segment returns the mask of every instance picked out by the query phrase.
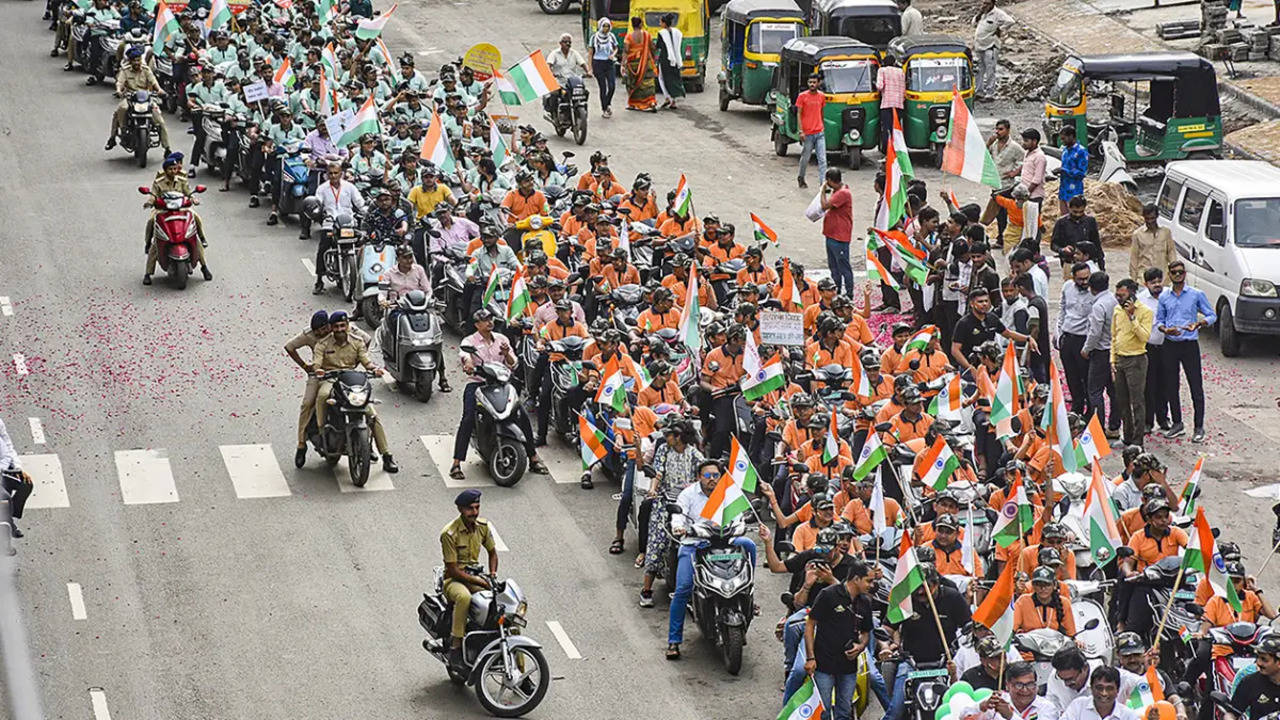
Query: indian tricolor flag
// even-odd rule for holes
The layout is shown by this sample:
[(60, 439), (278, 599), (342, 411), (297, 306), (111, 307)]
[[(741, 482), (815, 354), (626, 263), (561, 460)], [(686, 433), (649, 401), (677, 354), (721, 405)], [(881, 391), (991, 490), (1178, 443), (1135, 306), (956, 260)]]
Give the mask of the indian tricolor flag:
[(797, 691), (790, 698), (778, 716), (777, 720), (820, 720), (823, 714), (824, 706), (820, 694), (817, 690), (813, 677), (809, 676)]
[(912, 546), (911, 533), (903, 532), (898, 559), (889, 593), (887, 619), (888, 623), (895, 624), (902, 622), (911, 617), (914, 613), (911, 596), (914, 592), (924, 584), (923, 572)]
[(1216, 546), (1216, 542), (1202, 507), (1196, 509), (1196, 518), (1194, 526), (1189, 533), (1189, 541), (1183, 557), (1183, 566), (1185, 570), (1192, 570), (1202, 573), (1207, 579), (1215, 595), (1224, 597), (1235, 612), (1239, 613), (1242, 608), (1241, 601), (1230, 579), (1226, 577), (1224, 567)]
[(381, 35), (383, 29), (396, 9), (397, 5), (393, 4), (387, 11), (376, 17), (371, 19), (361, 18), (358, 22), (355, 34), (356, 38), (364, 40), (371, 40), (377, 38)]
[(698, 290), (697, 261), (691, 261), (688, 276), (687, 291), (678, 326), (680, 341), (685, 344), (687, 352), (696, 359), (700, 356), (702, 345), (700, 330), (701, 314), (698, 297)]
[(1051, 358), (1049, 362), (1049, 372), (1051, 388), (1049, 406), (1045, 411), (1042, 426), (1048, 429), (1047, 437), (1055, 454), (1060, 457), (1065, 472), (1075, 472), (1078, 468), (1077, 458), (1070, 431), (1067, 408), (1059, 376)]
[(839, 412), (831, 412), (829, 416), (830, 420), (821, 457), (822, 464), (826, 465), (832, 462), (836, 458), (839, 453), (839, 445), (838, 424), (837, 419)]
[(692, 199), (691, 190), (689, 186), (685, 175), (682, 173), (679, 179), (673, 204), (673, 212), (682, 217), (688, 217), (692, 211)]
[(211, 8), (205, 22), (205, 34), (224, 26), (230, 22), (232, 15), (226, 0), (212, 0)]
[(1197, 506), (1196, 499), (1198, 492), (1204, 460), (1202, 455), (1198, 460), (1190, 477), (1182, 489), (1179, 502), (1178, 515), (1188, 516), (1193, 515), (1196, 511)]
[(292, 69), (291, 60), (286, 56), (283, 62), (277, 70), (273, 78), (273, 82), (288, 88), (292, 88), (296, 81), (295, 75)]
[(914, 177), (914, 171), (910, 159), (909, 149), (906, 143), (898, 109), (893, 109), (893, 123), (892, 142), (894, 147), (897, 166), (901, 169), (903, 177)]
[(381, 37), (377, 38), (375, 43), (379, 56), (382, 58), (388, 69), (394, 68), (395, 64), (387, 46)]
[[(1141, 681), (1136, 685), (1126, 702), (1126, 706), (1135, 711), (1139, 711), (1165, 699), (1163, 689), (1156, 666), (1149, 666)], [(1139, 717), (1151, 717), (1143, 711)]]
[(500, 282), (499, 267), (495, 262), (491, 267), (482, 296), (482, 307), (488, 305), (493, 299), (500, 288)]
[(152, 48), (154, 54), (159, 55), (163, 53), (165, 43), (172, 37), (176, 36), (180, 30), (180, 26), (175, 14), (164, 0), (160, 0), (156, 6)]
[(775, 247), (779, 244), (777, 233), (766, 224), (754, 213), (749, 213), (753, 228), (754, 237), (759, 244), (763, 245), (766, 241)]
[(893, 142), (886, 145), (885, 172), (885, 182), (883, 194), (878, 204), (874, 221), (874, 226), (876, 230), (887, 231), (894, 226), (905, 216), (906, 198), (906, 189), (902, 169), (897, 160), (897, 151)]
[(960, 467), (960, 460), (953, 452), (946, 441), (942, 436), (938, 436), (934, 443), (917, 458), (914, 469), (924, 484), (939, 492), (946, 487), (952, 474)]
[(724, 473), (713, 490), (699, 516), (718, 525), (725, 526), (750, 509), (750, 504), (742, 489), (734, 480), (730, 473)]
[(322, 66), (319, 73), (319, 99), (317, 109), (317, 113), (322, 117), (327, 117), (335, 113), (337, 108), (337, 102), (336, 93), (331, 92), (326, 73)]
[(994, 528), (992, 538), (999, 545), (1006, 548), (1021, 539), (1024, 532), (1032, 527), (1034, 523), (1033, 510), (1024, 487), (1020, 473), (1010, 485), (1007, 495)]
[(1112, 451), (1107, 441), (1097, 413), (1095, 411), (1078, 440), (1077, 451), (1077, 458), (1082, 466), (1110, 455)]
[(779, 301), (783, 304), (782, 311), (787, 312), (799, 311), (803, 306), (803, 299), (790, 265), (789, 257), (783, 257), (779, 289)]
[(745, 493), (755, 493), (758, 482), (758, 474), (750, 462), (746, 451), (739, 441), (736, 435), (731, 435), (731, 445), (729, 459), (729, 472), (734, 483)]
[(588, 470), (608, 455), (605, 446), (605, 435), (589, 421), (585, 415), (579, 414), (579, 426), (581, 457), (584, 470)]
[(996, 431), (996, 438), (1003, 439), (1013, 437), (1012, 420), (1019, 410), (1018, 375), (1018, 366), (1014, 342), (1009, 342), (1006, 346), (1001, 372), (997, 379), (995, 395), (990, 416), (990, 420)]
[(1001, 185), (1000, 175), (977, 124), (958, 90), (953, 88), (953, 93), (947, 142), (944, 151), (941, 169), (945, 172), (998, 189)]
[(926, 285), (929, 271), (925, 263), (926, 253), (921, 249), (914, 247), (907, 239), (905, 234), (898, 230), (887, 232), (873, 227), (873, 232), (877, 235), (882, 244), (888, 249), (893, 257), (902, 267), (905, 273), (920, 285)]
[(503, 139), (497, 123), (493, 122), (490, 126), (490, 142), (489, 142), (492, 159), (496, 167), (501, 168), (507, 161), (509, 155), (506, 142)]
[(1014, 626), (1013, 602), (1014, 598), (1014, 576), (1017, 562), (1007, 562), (1000, 576), (981, 604), (972, 616), (972, 620), (991, 630), (1002, 647), (1008, 649), (1013, 636)]
[(951, 378), (941, 391), (934, 398), (927, 411), (938, 419), (959, 419), (963, 403), (962, 396), (962, 382), (959, 374), (953, 374)]
[(345, 147), (359, 141), (360, 136), (366, 133), (379, 133), (378, 113), (373, 94), (370, 95), (354, 116), (336, 143), (339, 147)]
[(595, 402), (609, 406), (618, 412), (622, 412), (626, 405), (626, 397), (625, 378), (618, 361), (618, 355), (616, 354), (608, 360), (601, 372), (602, 378), (595, 397)]
[(424, 136), (420, 152), (420, 159), (433, 163), (442, 173), (452, 173), (456, 166), (441, 120), (434, 106), (431, 110), (430, 123)]
[(1095, 459), (1092, 463), (1092, 477), (1087, 491), (1083, 513), (1085, 531), (1088, 536), (1089, 549), (1097, 567), (1103, 567), (1115, 558), (1115, 551), (1122, 543), (1115, 510), (1110, 493), (1111, 484), (1105, 480), (1099, 465)]
[(328, 74), (336, 79), (339, 79), (338, 69), (340, 66), (334, 48), (333, 43), (329, 42), (322, 50), (320, 55), (322, 67)]
[(859, 357), (856, 353), (851, 353), (851, 367), (853, 378), (853, 384), (851, 388), (855, 395), (862, 397), (871, 397), (874, 393), (872, 386)]
[(881, 262), (875, 252), (880, 247), (880, 243), (873, 234), (867, 239), (866, 248), (866, 259), (867, 277), (869, 282), (877, 282), (885, 284), (895, 290), (899, 290), (900, 286), (896, 279)]
[(761, 363), (753, 332), (747, 332), (743, 356), (743, 368), (746, 376), (740, 381), (744, 399), (751, 401), (758, 400), (773, 391), (783, 388), (786, 382), (781, 356), (776, 355), (768, 361)]
[(515, 104), (530, 102), (561, 89), (540, 48), (515, 65), (511, 66), (498, 80), (499, 91), (503, 101)]
[(512, 280), (510, 297), (507, 310), (507, 319), (512, 320), (532, 313), (532, 301), (524, 273), (524, 268), (520, 267), (514, 274)]
[(887, 459), (887, 452), (877, 432), (870, 432), (867, 436), (854, 467), (853, 476), (854, 480), (860, 480), (868, 475), (881, 462)]
[(923, 352), (939, 329), (934, 325), (924, 325), (917, 333), (912, 336), (904, 346), (901, 353), (904, 355), (914, 350)]

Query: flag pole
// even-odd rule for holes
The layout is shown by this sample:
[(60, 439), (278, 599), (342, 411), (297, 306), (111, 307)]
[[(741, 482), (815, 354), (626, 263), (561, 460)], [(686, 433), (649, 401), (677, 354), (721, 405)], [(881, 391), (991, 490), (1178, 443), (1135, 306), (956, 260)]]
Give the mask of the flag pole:
[[(518, 134), (518, 123), (517, 126), (512, 128), (511, 135), (511, 142), (512, 154), (514, 154), (516, 146), (516, 142)], [(512, 116), (513, 114), (503, 98), (500, 89), (497, 93), (500, 102), (507, 116)], [(492, 77), (495, 81), (493, 86), (496, 86), (496, 79), (499, 75), (498, 67), (491, 65)], [(492, 117), (489, 122), (493, 122)]]
[(933, 596), (933, 594), (929, 586), (927, 577), (923, 584), (925, 591), (936, 626), (939, 632), (939, 636), (944, 648), (944, 653), (948, 664), (952, 661), (952, 657), (946, 637), (946, 633), (943, 629)]
[(1154, 650), (1159, 647), (1160, 639), (1167, 622), (1172, 606), (1185, 572), (1185, 563), (1180, 566), (1175, 583), (1170, 591), (1169, 599), (1165, 607), (1159, 624), (1156, 632), (1153, 637), (1152, 649)]
[(1273, 556), (1280, 550), (1280, 543), (1278, 541), (1262, 564), (1257, 573), (1260, 576)]

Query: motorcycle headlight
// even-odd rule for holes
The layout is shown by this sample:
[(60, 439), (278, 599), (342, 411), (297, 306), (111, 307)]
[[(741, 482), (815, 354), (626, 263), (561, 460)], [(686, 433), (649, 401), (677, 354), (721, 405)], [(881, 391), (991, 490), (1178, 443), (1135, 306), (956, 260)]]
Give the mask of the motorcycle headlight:
[(340, 230), (339, 237), (344, 238), (351, 238), (355, 237), (355, 230), (350, 228), (344, 228)]
[(527, 626), (527, 620), (521, 613), (517, 612), (517, 613), (506, 615), (506, 621), (507, 625), (517, 628), (522, 628)]
[(136, 113), (150, 113), (150, 103), (133, 103), (133, 111)]
[(535, 230), (538, 230), (542, 228), (542, 220), (540, 216), (534, 216), (530, 218), (530, 227)]
[(1273, 298), (1277, 297), (1277, 289), (1275, 284), (1269, 280), (1246, 278), (1241, 281), (1240, 294), (1247, 297), (1254, 297)]
[(928, 713), (932, 713), (940, 706), (942, 697), (939, 691), (940, 686), (933, 683), (925, 683), (920, 685), (916, 689), (916, 699), (919, 709)]
[(527, 608), (528, 606), (527, 601), (521, 601), (518, 606), (515, 614), (523, 619), (527, 612)]
[(366, 386), (352, 389), (346, 391), (345, 396), (347, 404), (352, 407), (361, 407), (367, 403), (369, 392)]
[(375, 263), (370, 268), (371, 272), (377, 274), (381, 273), (385, 269), (381, 263)]

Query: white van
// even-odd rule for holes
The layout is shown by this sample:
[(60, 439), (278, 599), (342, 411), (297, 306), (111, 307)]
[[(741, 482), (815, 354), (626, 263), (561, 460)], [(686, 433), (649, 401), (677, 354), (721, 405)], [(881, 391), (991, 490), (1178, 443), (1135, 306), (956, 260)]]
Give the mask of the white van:
[(1219, 317), (1217, 327), (1224, 356), (1238, 356), (1243, 334), (1280, 335), (1280, 299), (1276, 290), (1280, 283), (1280, 168), (1261, 161), (1223, 160), (1186, 160), (1167, 163), (1165, 177), (1158, 196), (1159, 224), (1170, 229), (1179, 256), (1187, 265), (1190, 285), (1204, 292)]

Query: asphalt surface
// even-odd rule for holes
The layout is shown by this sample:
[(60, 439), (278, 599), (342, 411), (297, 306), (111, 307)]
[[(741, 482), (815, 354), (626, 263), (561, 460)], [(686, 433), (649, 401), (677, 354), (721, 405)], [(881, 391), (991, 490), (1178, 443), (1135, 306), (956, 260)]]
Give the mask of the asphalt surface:
[[(451, 718), (484, 716), (473, 695), (450, 685), (441, 666), (421, 649), (415, 609), (439, 562), (438, 532), (454, 515), (455, 488), (442, 477), (447, 450), (459, 416), (460, 392), (436, 396), (425, 406), (380, 385), (375, 390), (401, 473), (370, 481), (386, 490), (357, 492), (314, 458), (301, 472), (293, 468), (294, 425), (303, 379), (280, 349), (316, 309), (343, 306), (336, 293), (314, 299), (302, 259), (314, 257), (314, 241), (299, 241), (294, 226), (265, 227), (266, 210), (249, 210), (243, 190), (201, 196), (215, 282), (193, 281), (185, 292), (141, 284), (144, 211), (136, 187), (150, 182), (154, 169), (139, 170), (122, 151), (102, 152), (114, 100), (47, 56), (52, 41), (34, 1), (0, 5), (0, 211), (1, 411), (18, 448), (42, 482), (22, 527), (19, 585), (48, 718), (88, 718), (94, 689), (114, 718)], [(484, 488), (483, 510), (510, 549), (501, 553), (501, 574), (519, 579), (530, 600), (530, 635), (544, 644), (556, 682), (534, 718), (644, 713), (661, 718), (767, 718), (778, 710), (781, 647), (772, 637), (782, 577), (760, 577), (758, 599), (764, 611), (750, 630), (742, 675), (731, 678), (690, 622), (681, 663), (665, 662), (666, 608), (639, 609), (634, 533), (623, 556), (609, 556), (617, 486), (600, 480), (592, 492), (576, 487), (576, 451), (554, 440), (546, 452), (554, 477), (529, 476), (514, 489)], [(813, 193), (795, 188), (795, 160), (774, 157), (764, 110), (737, 105), (720, 114), (713, 91), (688, 97), (678, 112), (644, 116), (623, 111), (622, 88), (609, 121), (592, 112), (589, 142), (581, 149), (553, 138), (553, 148), (575, 150), (583, 167), (592, 149), (605, 148), (622, 183), (647, 170), (662, 190), (687, 174), (699, 214), (714, 211), (749, 234), (748, 210), (759, 214), (782, 235), (783, 251), (815, 268), (825, 264), (819, 231), (800, 216)], [(424, 71), (482, 41), (496, 43), (509, 64), (568, 30), (580, 45), (577, 16), (545, 17), (531, 0), (405, 2), (386, 31), (392, 52), (413, 51)], [(1275, 413), (1275, 343), (1242, 360), (1222, 361), (1209, 341), (1211, 453), (1234, 459), (1254, 477), (1275, 476), (1280, 426)], [(1263, 502), (1240, 495), (1244, 481), (1206, 482), (1209, 506), (1255, 564), (1266, 554), (1271, 516)], [(853, 174), (858, 223), (872, 214), (872, 168)], [(934, 190), (950, 186), (965, 200), (985, 194), (975, 186), (920, 169)], [(1193, 451), (1159, 441), (1175, 472), (1189, 472)], [(190, 137), (169, 117), (176, 148), (189, 150)], [(466, 485), (487, 485), (485, 472), (473, 463)], [(558, 622), (572, 646), (558, 642), (546, 622)], [(462, 387), (450, 338), (450, 379)], [(1217, 401), (1232, 404), (1230, 419), (1217, 420)], [(544, 127), (531, 107), (521, 117)]]

